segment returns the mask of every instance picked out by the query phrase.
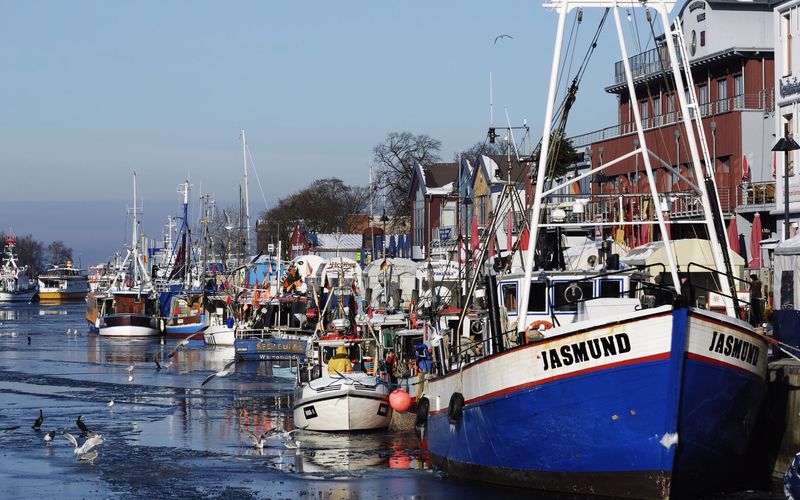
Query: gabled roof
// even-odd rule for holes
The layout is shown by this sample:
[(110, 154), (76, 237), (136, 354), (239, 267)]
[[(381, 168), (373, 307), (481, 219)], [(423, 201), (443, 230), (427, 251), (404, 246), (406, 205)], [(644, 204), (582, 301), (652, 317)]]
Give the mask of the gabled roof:
[(425, 194), (443, 195), (452, 193), (458, 183), (459, 167), (458, 163), (453, 162), (451, 163), (432, 163), (427, 165), (423, 165), (416, 163), (409, 186), (409, 197), (412, 193), (411, 192), (415, 177), (425, 186)]
[[(478, 160), (478, 166), (482, 171), (489, 184), (500, 183), (505, 182), (508, 178), (509, 167), (511, 169), (510, 176), (512, 182), (521, 183), (525, 182), (525, 176), (530, 174), (531, 163), (524, 161), (520, 163), (514, 156), (509, 163), (508, 157), (503, 155), (481, 155)], [(499, 178), (495, 175), (497, 170), (501, 171)]]

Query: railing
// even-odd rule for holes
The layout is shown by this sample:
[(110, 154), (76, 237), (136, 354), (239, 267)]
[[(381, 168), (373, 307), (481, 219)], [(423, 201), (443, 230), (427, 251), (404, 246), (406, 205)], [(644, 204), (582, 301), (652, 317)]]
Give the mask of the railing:
[[(646, 76), (671, 70), (669, 55), (666, 46), (660, 46), (632, 56), (628, 58), (633, 79), (641, 78)], [(626, 81), (625, 71), (623, 61), (616, 61), (614, 69), (614, 84), (620, 84)], [(678, 55), (680, 65), (680, 55)]]
[[(712, 102), (700, 104), (699, 106), (702, 117), (713, 116), (732, 111), (766, 111), (774, 109), (774, 89), (766, 89), (755, 93), (741, 94)], [(635, 122), (627, 122), (571, 137), (569, 140), (575, 149), (622, 136), (635, 133)], [(682, 119), (681, 113), (673, 111), (641, 119), (645, 130), (653, 129), (672, 124)]]
[(739, 186), (739, 198), (741, 201), (740, 205), (767, 205), (775, 203), (775, 181), (767, 181), (765, 182), (744, 183)]

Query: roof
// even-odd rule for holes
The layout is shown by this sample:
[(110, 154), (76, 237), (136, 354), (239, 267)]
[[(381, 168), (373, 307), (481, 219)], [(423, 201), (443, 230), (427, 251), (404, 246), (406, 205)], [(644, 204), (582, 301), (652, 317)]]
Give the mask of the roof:
[[(770, 0), (705, 0), (706, 3), (713, 7), (726, 8), (731, 8), (745, 10), (763, 10), (761, 11), (771, 10), (770, 4)], [(682, 17), (685, 10), (697, 2), (703, 3), (703, 0), (687, 0), (681, 8), (677, 16)]]
[(362, 234), (344, 234), (340, 233), (322, 234), (319, 233), (315, 235), (317, 241), (315, 245), (317, 249), (360, 249), (362, 245)]
[(422, 166), (426, 188), (439, 188), (444, 187), (450, 183), (454, 184), (458, 177), (459, 169), (459, 165), (454, 162), (452, 163), (433, 163)]
[[(520, 162), (515, 158), (510, 159), (504, 155), (482, 155), (479, 159), (479, 166), (483, 168), (488, 182), (503, 182), (508, 179), (508, 175), (509, 167), (511, 170), (511, 178), (512, 182), (524, 182), (525, 176), (530, 173), (531, 162)], [(500, 176), (496, 177), (494, 171), (500, 169)]]

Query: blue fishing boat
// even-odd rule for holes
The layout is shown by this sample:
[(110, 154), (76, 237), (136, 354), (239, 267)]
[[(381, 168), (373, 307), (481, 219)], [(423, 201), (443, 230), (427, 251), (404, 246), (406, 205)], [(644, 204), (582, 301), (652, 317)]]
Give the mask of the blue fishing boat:
[[(698, 130), (703, 130), (690, 72), (683, 72), (677, 61), (688, 61), (679, 22), (670, 25), (667, 15), (674, 2), (661, 0), (649, 4), (560, 0), (547, 4), (560, 15), (535, 187), (527, 230), (531, 231), (516, 310), (518, 322), (509, 329), (502, 326), (509, 316), (499, 306), (497, 277), (504, 267), (501, 260), (480, 267), (485, 280), (478, 286), (478, 273), (470, 280), (469, 293), (480, 287), (486, 295), (485, 314), (475, 307), (468, 322), (465, 308), (455, 322), (439, 323), (434, 313), (430, 318), (430, 345), (435, 360), (417, 407), (417, 423), (435, 465), (456, 477), (557, 492), (631, 498), (666, 498), (690, 495), (716, 486), (740, 463), (765, 394), (767, 343), (742, 318), (742, 305), (734, 293), (737, 278), (731, 270), (721, 212), (716, 195), (708, 148)], [(647, 175), (655, 218), (640, 222), (657, 227), (666, 244), (668, 265), (660, 274), (645, 268), (620, 268), (617, 255), (609, 255), (601, 265), (593, 265), (581, 276), (566, 276), (562, 259), (562, 228), (587, 226), (565, 216), (563, 194), (574, 180), (549, 179), (551, 139), (560, 135), (577, 88), (577, 77), (559, 117), (553, 118), (565, 20), (573, 9), (606, 8), (616, 25), (631, 102), (638, 102), (620, 20), (620, 9), (648, 8), (659, 17), (665, 34), (664, 44), (676, 88), (689, 88), (686, 94), (678, 92), (684, 137), (688, 143), (699, 215), (693, 222), (705, 232), (714, 255), (714, 268), (684, 262), (680, 274), (669, 243), (669, 230), (637, 106), (632, 106), (638, 141), (634, 151), (591, 168), (582, 177), (594, 175), (637, 154)], [(697, 291), (718, 293), (725, 301), (725, 312), (706, 311), (695, 298)], [(492, 235), (505, 214), (499, 209), (485, 234)], [(598, 223), (600, 234), (620, 223), (601, 219)], [(612, 292), (606, 284), (621, 276), (627, 279)], [(714, 279), (698, 283), (695, 277), (706, 272)], [(479, 262), (483, 262), (489, 243), (483, 242)]]

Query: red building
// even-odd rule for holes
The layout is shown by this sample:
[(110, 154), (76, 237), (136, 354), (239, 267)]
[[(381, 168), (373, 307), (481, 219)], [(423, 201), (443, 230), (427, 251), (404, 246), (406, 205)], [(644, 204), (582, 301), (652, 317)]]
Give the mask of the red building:
[[(432, 241), (455, 241), (458, 234), (458, 222), (459, 198), (458, 181), (459, 167), (458, 163), (434, 163), (426, 165), (417, 164), (413, 171), (409, 189), (409, 195), (411, 206), (411, 222), (412, 258), (419, 260), (426, 258), (430, 255)], [(448, 238), (440, 238), (448, 232)]]

